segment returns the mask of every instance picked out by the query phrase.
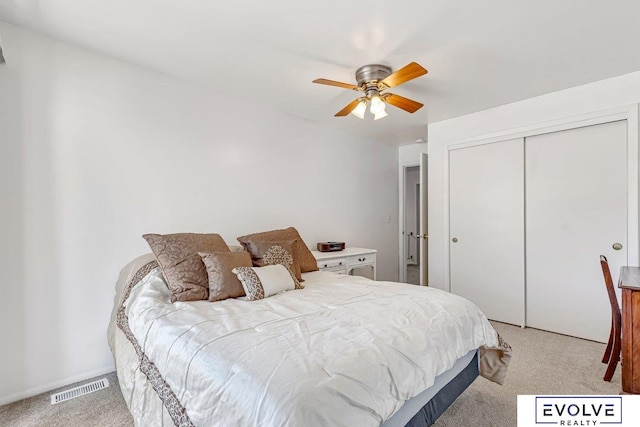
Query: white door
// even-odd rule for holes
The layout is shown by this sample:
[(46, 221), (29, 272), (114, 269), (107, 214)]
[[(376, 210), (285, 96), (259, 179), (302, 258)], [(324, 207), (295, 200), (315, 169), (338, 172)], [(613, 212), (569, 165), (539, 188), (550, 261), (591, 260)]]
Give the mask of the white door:
[(424, 153), (421, 153), (420, 166), (420, 193), (419, 202), (420, 206), (419, 213), (419, 237), (418, 241), (420, 245), (419, 255), (420, 275), (420, 285), (428, 285), (428, 155)]
[[(610, 327), (611, 313), (599, 261), (599, 255), (607, 255), (615, 284), (620, 265), (627, 264), (627, 200), (626, 121), (618, 121), (526, 138), (526, 273), (526, 325), (537, 328), (602, 342), (607, 342)], [(611, 247), (618, 242), (624, 249), (616, 251)]]
[(449, 153), (449, 197), (450, 231), (449, 238), (451, 291), (474, 302), (490, 319), (518, 325), (524, 325), (524, 142), (522, 138), (454, 150)]

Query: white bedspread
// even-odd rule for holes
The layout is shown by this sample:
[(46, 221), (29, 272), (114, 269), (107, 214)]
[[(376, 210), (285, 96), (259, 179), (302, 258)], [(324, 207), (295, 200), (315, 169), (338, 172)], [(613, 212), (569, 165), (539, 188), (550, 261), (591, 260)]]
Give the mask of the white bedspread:
[(400, 408), (405, 401), (432, 385), (435, 377), (452, 366), (456, 360), (471, 350), (481, 346), (498, 347), (498, 336), (479, 308), (463, 298), (432, 288), (388, 282), (375, 282), (365, 278), (318, 272), (304, 274), (305, 289), (286, 292), (260, 301), (227, 300), (213, 303), (205, 301), (171, 303), (168, 290), (157, 268), (133, 288), (125, 306), (131, 331), (148, 357), (174, 392), (195, 426), (378, 426)]

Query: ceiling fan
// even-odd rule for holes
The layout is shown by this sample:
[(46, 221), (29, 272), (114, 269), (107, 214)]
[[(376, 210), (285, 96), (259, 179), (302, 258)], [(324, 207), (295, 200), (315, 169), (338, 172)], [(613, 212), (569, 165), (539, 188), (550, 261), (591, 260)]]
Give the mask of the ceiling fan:
[(313, 81), (314, 83), (340, 87), (362, 92), (364, 95), (354, 100), (334, 115), (338, 117), (347, 116), (350, 112), (363, 120), (368, 103), (375, 120), (386, 117), (385, 104), (387, 103), (413, 114), (424, 105), (423, 104), (398, 95), (382, 92), (426, 74), (428, 71), (416, 62), (413, 62), (392, 73), (392, 69), (388, 66), (377, 64), (366, 65), (358, 69), (355, 74), (357, 85), (320, 78)]

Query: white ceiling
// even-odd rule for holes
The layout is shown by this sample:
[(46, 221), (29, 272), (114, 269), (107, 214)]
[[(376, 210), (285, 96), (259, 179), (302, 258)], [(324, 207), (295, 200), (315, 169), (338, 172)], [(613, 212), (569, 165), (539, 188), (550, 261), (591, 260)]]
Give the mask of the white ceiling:
[[(0, 0), (0, 20), (35, 30), (72, 43), (216, 89), (226, 93), (332, 127), (397, 144), (409, 143), (426, 136), (426, 124), (546, 93), (640, 70), (640, 3), (636, 0), (414, 0), (394, 1), (326, 0), (319, 2), (296, 0), (245, 0), (227, 1), (195, 0)], [(334, 119), (333, 115), (358, 95), (348, 90), (310, 83), (318, 77), (355, 83), (354, 70), (367, 63), (380, 63), (399, 68), (414, 60), (428, 69), (429, 74), (390, 91), (426, 104), (413, 115), (388, 106), (389, 117), (374, 122), (371, 115), (364, 121), (352, 116)]]

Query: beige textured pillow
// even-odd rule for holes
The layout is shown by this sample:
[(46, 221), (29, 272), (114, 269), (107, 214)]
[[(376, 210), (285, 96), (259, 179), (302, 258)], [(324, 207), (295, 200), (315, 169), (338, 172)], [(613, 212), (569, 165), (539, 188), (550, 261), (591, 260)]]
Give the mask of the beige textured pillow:
[(172, 302), (183, 301), (206, 300), (209, 295), (209, 287), (206, 269), (198, 252), (228, 252), (229, 248), (219, 234), (180, 233), (163, 235), (155, 234), (146, 234), (141, 236), (146, 240), (154, 254), (162, 270), (168, 286), (172, 293)]
[(296, 240), (288, 241), (260, 241), (248, 240), (244, 245), (245, 249), (250, 253), (253, 266), (261, 267), (267, 265), (282, 264), (291, 270), (299, 281), (303, 281), (301, 275), (301, 271), (298, 259), (298, 248)]
[(240, 252), (222, 252), (206, 253), (200, 252), (199, 254), (207, 270), (209, 289), (209, 301), (220, 301), (229, 298), (235, 298), (246, 295), (241, 283), (232, 271), (235, 267), (252, 267), (252, 261), (249, 253), (245, 251)]
[(302, 288), (290, 269), (281, 264), (275, 264), (262, 267), (238, 267), (233, 269), (233, 273), (237, 275), (245, 291), (248, 301), (252, 301), (269, 297), (281, 292)]
[(257, 233), (239, 237), (236, 239), (243, 245), (250, 240), (257, 241), (287, 241), (296, 240), (298, 248), (298, 256), (296, 257), (301, 269), (302, 273), (318, 270), (317, 263), (315, 258), (300, 236), (297, 230), (293, 226), (286, 229), (275, 230)]

